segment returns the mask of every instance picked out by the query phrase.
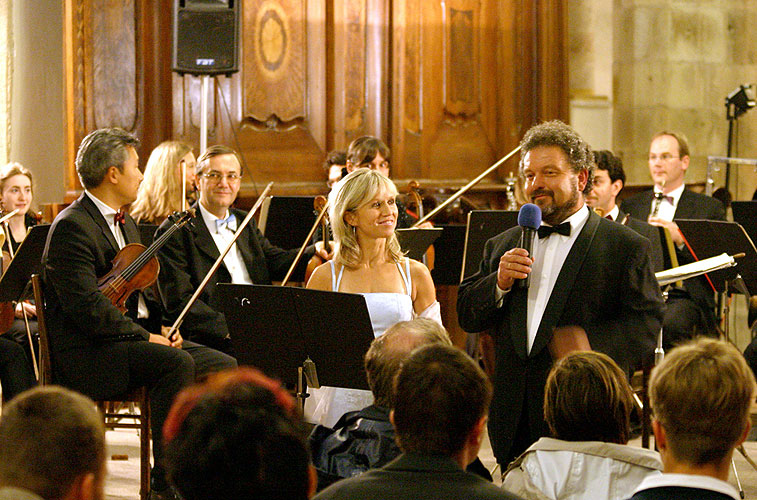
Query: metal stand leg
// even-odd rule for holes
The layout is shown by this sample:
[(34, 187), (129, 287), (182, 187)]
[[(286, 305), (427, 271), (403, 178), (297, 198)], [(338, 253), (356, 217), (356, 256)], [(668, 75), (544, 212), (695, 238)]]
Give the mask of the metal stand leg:
[(740, 480), (735, 464), (734, 460), (732, 459), (731, 463), (734, 475), (738, 488), (741, 500), (745, 498), (745, 493), (741, 484)]

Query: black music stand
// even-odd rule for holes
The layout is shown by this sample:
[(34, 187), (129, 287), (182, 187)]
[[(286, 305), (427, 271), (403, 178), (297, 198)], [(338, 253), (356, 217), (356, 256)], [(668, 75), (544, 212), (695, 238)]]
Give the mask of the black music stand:
[(468, 213), (468, 221), (465, 239), (465, 246), (460, 281), (476, 273), (479, 269), (483, 254), (484, 246), (489, 239), (517, 225), (518, 211), (490, 210), (475, 210)]
[(40, 272), (42, 256), (50, 226), (49, 224), (42, 224), (31, 227), (15, 254), (10, 264), (0, 280), (0, 302), (10, 302), (20, 300), (23, 292), (29, 282), (31, 275)]
[(315, 363), (319, 381), (322, 385), (369, 390), (363, 367), (363, 358), (374, 337), (365, 299), (362, 295), (290, 287), (254, 285), (219, 284), (217, 293), (219, 308), (225, 315), (236, 357), (240, 365), (253, 365), (268, 375), (278, 378), (291, 388), (298, 386), (298, 370), (309, 357)]
[(421, 261), (428, 248), (442, 235), (443, 228), (406, 228), (396, 230), (396, 234), (400, 244), (402, 251), (406, 252), (408, 257), (415, 260)]
[(435, 226), (444, 230), (434, 244), (435, 256), (434, 263), (434, 267), (431, 271), (432, 278), (436, 286), (444, 285), (451, 286), (458, 286), (460, 283), (460, 269), (462, 264), (466, 226), (455, 224), (448, 225), (439, 225)]
[(714, 286), (719, 293), (723, 293), (726, 289), (727, 283), (740, 276), (751, 294), (757, 293), (757, 251), (752, 241), (742, 226), (734, 222), (703, 220), (697, 220), (675, 219), (676, 223), (699, 260), (708, 258), (725, 253), (732, 255), (746, 253), (745, 257), (737, 259), (737, 266), (713, 272), (708, 274)]
[(734, 221), (738, 223), (742, 226), (753, 242), (757, 241), (757, 201), (733, 201), (731, 205)]
[(259, 225), (261, 231), (271, 244), (286, 249), (297, 248), (301, 247), (317, 217), (314, 206), (314, 196), (272, 196), (265, 200), (261, 207)]

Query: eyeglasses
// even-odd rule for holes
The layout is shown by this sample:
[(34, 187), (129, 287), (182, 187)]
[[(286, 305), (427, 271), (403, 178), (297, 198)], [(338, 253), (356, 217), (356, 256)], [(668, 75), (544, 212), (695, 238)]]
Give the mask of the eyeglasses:
[(237, 182), (241, 180), (241, 174), (236, 173), (232, 172), (233, 173), (224, 174), (220, 172), (213, 171), (201, 174), (212, 183), (219, 183), (222, 179), (226, 179), (228, 183), (233, 183)]
[(650, 154), (648, 158), (650, 162), (654, 162), (658, 160), (658, 159), (663, 162), (667, 162), (673, 159), (677, 159), (681, 157), (677, 156), (673, 156), (669, 153), (664, 153), (660, 155), (658, 155)]

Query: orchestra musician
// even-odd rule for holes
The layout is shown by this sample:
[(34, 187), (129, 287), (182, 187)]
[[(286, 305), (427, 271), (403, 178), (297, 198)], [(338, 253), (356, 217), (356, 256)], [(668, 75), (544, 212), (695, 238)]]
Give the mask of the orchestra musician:
[[(592, 187), (593, 159), (588, 144), (569, 126), (557, 120), (531, 127), (521, 142), (520, 174), (525, 178), (525, 190), (530, 201), (542, 209), (542, 226), (530, 252), (521, 247), (522, 228), (515, 227), (487, 241), (479, 272), (461, 282), (456, 309), (460, 324), (469, 333), (490, 329), (496, 340), (496, 361), (493, 398), (489, 421), (489, 435), (497, 462), (505, 466), (539, 438), (548, 435), (543, 410), (545, 381), (553, 361), (549, 346), (553, 338), (575, 337), (587, 339), (591, 349), (610, 355), (621, 367), (626, 368), (642, 356), (651, 356), (661, 323), (664, 304), (650, 264), (649, 241), (623, 225), (604, 219), (586, 207), (585, 197)], [(520, 285), (530, 275), (530, 286)]]
[(42, 279), (45, 290), (50, 347), (54, 361), (54, 381), (96, 399), (107, 399), (144, 385), (149, 389), (154, 465), (151, 477), (152, 499), (175, 498), (166, 481), (163, 465), (162, 429), (174, 396), (197, 375), (236, 366), (234, 359), (207, 347), (184, 340), (178, 332), (170, 339), (163, 336), (159, 327), (149, 330), (142, 326), (160, 319), (160, 313), (144, 301), (141, 294), (132, 294), (126, 316), (98, 288), (98, 278), (108, 273), (119, 250), (127, 244), (139, 241), (139, 232), (133, 219), (119, 210), (135, 200), (141, 177), (136, 150), (140, 141), (122, 129), (98, 129), (83, 138), (76, 157), (76, 169), (85, 191), (79, 198), (56, 217), (50, 229), (42, 259)]
[(189, 207), (184, 193), (193, 195), (195, 187), (195, 172), (196, 160), (190, 145), (180, 141), (164, 141), (153, 150), (147, 162), (144, 173), (144, 179), (140, 185), (137, 195), (137, 199), (131, 204), (130, 211), (131, 216), (139, 223), (160, 224), (172, 213), (184, 211)]
[[(398, 216), (397, 191), (392, 181), (377, 170), (361, 168), (351, 173), (336, 185), (329, 198), (330, 218), (337, 246), (334, 259), (317, 267), (306, 286), (312, 289), (361, 294), (365, 297), (375, 337), (379, 335), (399, 321), (407, 321), (416, 317), (427, 317), (441, 323), (440, 307), (436, 299), (435, 288), (428, 268), (421, 263), (403, 256), (395, 232)], [(361, 391), (366, 397), (358, 402), (356, 397), (348, 408), (330, 401), (327, 415), (315, 409), (313, 415), (324, 425), (331, 426), (336, 419), (347, 411), (360, 409), (371, 403), (369, 391)]]
[[(37, 224), (38, 219), (32, 209), (33, 193), (33, 180), (32, 173), (20, 164), (13, 162), (8, 164), (0, 170), (0, 202), (3, 212), (18, 210), (17, 214), (10, 218), (5, 226), (0, 228), (5, 236), (2, 250), (3, 264), (2, 268), (4, 272), (27, 234), (29, 228)], [(36, 310), (34, 305), (27, 301), (21, 301), (15, 304), (13, 311), (14, 318), (8, 330), (2, 334), (5, 338), (10, 339), (19, 344), (25, 352), (30, 371), (33, 366), (31, 349), (36, 349), (36, 345), (30, 346), (29, 341), (30, 335), (36, 341), (38, 329), (36, 319)], [(29, 336), (26, 328), (27, 322), (29, 326)]]
[[(242, 168), (238, 154), (231, 148), (219, 144), (208, 148), (199, 158), (196, 167), (196, 180), (200, 197), (193, 207), (196, 211), (191, 225), (187, 225), (177, 231), (159, 251), (160, 272), (159, 287), (166, 313), (164, 319), (169, 322), (175, 321), (224, 249), (247, 214), (232, 207), (241, 186)], [(285, 250), (271, 244), (251, 221), (232, 247), (198, 299), (190, 308), (183, 324), (182, 334), (188, 338), (233, 355), (229, 333), (224, 315), (216, 308), (215, 295), (217, 283), (260, 284), (269, 285), (275, 280), (282, 280), (296, 256), (297, 249)], [(324, 258), (330, 257), (323, 249), (321, 244), (307, 248), (295, 271), (295, 275), (303, 276), (308, 260), (316, 251)], [(156, 231), (156, 239), (170, 226), (167, 221)]]
[[(723, 204), (717, 199), (686, 189), (684, 177), (690, 162), (689, 145), (684, 135), (674, 132), (665, 131), (655, 134), (650, 143), (648, 162), (650, 173), (654, 183), (654, 188), (624, 200), (620, 208), (632, 216), (668, 230), (675, 245), (678, 264), (683, 265), (695, 261), (694, 257), (686, 246), (675, 219), (690, 219), (725, 220), (725, 210)], [(717, 335), (714, 291), (704, 276), (684, 280), (683, 289), (673, 288), (668, 295), (664, 323), (664, 346), (666, 350), (681, 341), (697, 335)]]

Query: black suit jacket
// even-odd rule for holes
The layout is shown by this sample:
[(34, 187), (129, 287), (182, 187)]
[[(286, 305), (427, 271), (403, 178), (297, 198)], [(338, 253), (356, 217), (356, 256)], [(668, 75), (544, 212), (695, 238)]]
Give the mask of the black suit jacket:
[[(191, 223), (176, 231), (158, 253), (160, 265), (159, 288), (165, 311), (164, 321), (173, 323), (220, 255), (219, 251), (202, 217), (199, 207), (195, 204), (196, 213)], [(299, 249), (285, 250), (274, 246), (259, 232), (253, 218), (236, 242), (250, 277), (254, 284), (270, 285), (272, 280), (281, 280), (285, 276)], [(218, 312), (215, 294), (218, 283), (231, 283), (231, 276), (223, 262), (212, 277), (196, 302), (190, 309), (181, 327), (182, 337), (216, 346), (218, 340), (228, 337), (229, 331), (223, 314)], [(295, 277), (302, 276), (314, 249), (311, 245), (302, 257), (295, 272)], [(240, 226), (247, 212), (231, 208), (230, 213), (234, 214)], [(166, 221), (157, 230), (156, 239), (171, 226), (170, 221)]]
[[(675, 210), (674, 219), (686, 219), (725, 220), (725, 210), (720, 200), (698, 193), (684, 189)], [(699, 307), (708, 312), (707, 319), (710, 324), (710, 328), (714, 328), (714, 310), (715, 306), (714, 295), (712, 290), (704, 277), (698, 277), (684, 281), (684, 288)], [(638, 219), (646, 221), (650, 214), (654, 191), (648, 190), (625, 200), (621, 204), (621, 209)], [(676, 253), (680, 266), (695, 261), (686, 247), (682, 249), (676, 249)]]
[(508, 500), (518, 500), (516, 496), (473, 474), (465, 471), (449, 457), (438, 455), (424, 455), (408, 453), (401, 455), (383, 467), (369, 470), (358, 476), (338, 481), (315, 496), (313, 500), (351, 500), (355, 499), (368, 500), (402, 499), (425, 500), (455, 500), (467, 498), (485, 500), (503, 499)]
[(556, 327), (578, 325), (584, 328), (593, 349), (609, 355), (624, 369), (644, 358), (651, 358), (657, 333), (661, 326), (664, 304), (651, 267), (649, 252), (650, 242), (628, 228), (590, 212), (589, 218), (573, 245), (561, 269), (541, 321), (531, 352), (527, 353), (527, 290), (515, 287), (504, 296), (501, 308), (495, 301), (499, 260), (506, 250), (520, 246), (521, 228), (515, 227), (489, 240), (486, 244), (479, 272), (463, 281), (459, 291), (457, 309), (460, 324), (465, 331), (474, 332), (491, 329), (496, 341), (495, 392), (490, 410), (489, 429), (494, 454), (501, 461), (509, 456), (517, 425), (525, 404), (532, 442), (548, 433), (543, 417), (543, 395), (546, 378), (552, 362), (547, 346)]
[(662, 243), (659, 230), (656, 226), (653, 226), (645, 222), (632, 217), (621, 210), (619, 210), (618, 216), (615, 222), (625, 223), (628, 227), (632, 229), (649, 240), (651, 244), (650, 251), (650, 256), (654, 273), (664, 270), (664, 257)]
[[(42, 276), (46, 297), (47, 328), (55, 361), (54, 374), (57, 380), (94, 398), (108, 397), (126, 390), (128, 382), (128, 365), (121, 343), (148, 340), (149, 333), (116, 308), (106, 296), (98, 290), (97, 280), (111, 270), (113, 260), (119, 249), (114, 237), (100, 211), (85, 193), (77, 200), (59, 214), (51, 225), (42, 259)], [(138, 229), (132, 218), (127, 215), (123, 228), (126, 243), (140, 242)]]

